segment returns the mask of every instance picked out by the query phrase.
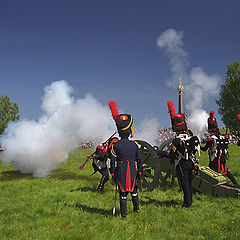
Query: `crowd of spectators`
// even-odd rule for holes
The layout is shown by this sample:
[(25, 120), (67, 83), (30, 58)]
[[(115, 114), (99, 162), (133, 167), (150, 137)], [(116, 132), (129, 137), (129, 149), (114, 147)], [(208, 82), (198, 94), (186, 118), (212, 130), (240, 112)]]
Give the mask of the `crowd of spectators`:
[(173, 139), (175, 137), (175, 133), (173, 132), (171, 127), (166, 128), (160, 129), (159, 130), (159, 142), (160, 144), (169, 139)]
[(81, 148), (91, 148), (93, 146), (94, 142), (90, 141), (86, 142), (84, 142), (79, 145), (78, 147)]
[[(171, 127), (167, 127), (165, 128), (160, 128), (158, 129), (159, 135), (159, 140), (158, 138), (159, 144), (159, 145), (165, 141), (171, 139), (172, 139), (175, 137), (175, 133), (173, 132)], [(239, 136), (232, 134), (227, 134), (226, 136), (228, 137), (230, 144), (240, 144), (240, 136)], [(94, 143), (95, 142), (89, 141), (88, 142), (84, 142), (79, 145), (79, 148), (89, 148), (93, 147)], [(200, 139), (202, 143), (204, 143), (208, 135), (206, 131), (206, 134), (200, 136)], [(224, 133), (223, 135), (225, 135)]]

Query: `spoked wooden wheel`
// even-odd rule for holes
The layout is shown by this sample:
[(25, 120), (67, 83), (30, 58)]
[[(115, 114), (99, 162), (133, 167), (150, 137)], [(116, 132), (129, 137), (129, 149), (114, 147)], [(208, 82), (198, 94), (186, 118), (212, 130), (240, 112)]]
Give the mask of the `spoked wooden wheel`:
[(173, 138), (171, 138), (165, 141), (160, 145), (158, 149), (162, 151), (170, 151), (171, 148), (171, 144), (173, 140)]
[[(175, 179), (176, 174), (176, 170), (173, 164), (171, 164), (169, 157), (159, 156), (160, 163), (159, 176), (160, 181), (162, 185), (171, 186), (173, 186)], [(170, 151), (171, 147), (171, 144), (173, 139), (168, 139), (161, 144), (159, 148), (160, 151)]]
[(158, 156), (155, 150), (151, 145), (144, 141), (140, 140), (139, 140), (134, 141), (138, 144), (141, 156), (142, 157), (143, 173), (141, 177), (141, 185), (143, 192), (144, 190), (148, 190), (150, 191), (154, 189), (158, 183), (159, 179), (158, 173), (159, 165)]

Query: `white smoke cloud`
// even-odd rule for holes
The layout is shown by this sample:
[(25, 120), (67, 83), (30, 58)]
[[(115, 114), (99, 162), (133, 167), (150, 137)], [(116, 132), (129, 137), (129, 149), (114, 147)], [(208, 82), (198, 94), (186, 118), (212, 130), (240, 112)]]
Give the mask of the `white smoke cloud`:
[(42, 107), (43, 113), (38, 121), (31, 121), (24, 119), (10, 124), (6, 130), (6, 134), (0, 139), (6, 150), (3, 155), (3, 162), (6, 163), (14, 162), (14, 166), (23, 173), (33, 173), (33, 177), (42, 177), (47, 176), (53, 170), (57, 169), (59, 164), (66, 160), (69, 152), (78, 146), (78, 144), (85, 141), (94, 140), (98, 142), (102, 142), (115, 131), (115, 127), (108, 106), (104, 106), (95, 99), (91, 95), (87, 95), (84, 99), (75, 100), (71, 95), (73, 88), (64, 80), (55, 82), (45, 88), (45, 94), (42, 101)]
[(214, 97), (218, 94), (219, 88), (219, 84), (221, 80), (220, 75), (216, 74), (209, 75), (200, 67), (196, 67), (191, 70), (190, 77), (190, 82), (186, 86), (186, 97), (190, 100), (186, 106), (187, 110), (191, 112), (188, 121), (190, 128), (198, 135), (203, 134), (207, 127), (207, 119), (209, 115), (203, 108), (204, 103), (208, 101), (210, 97)]
[(208, 102), (210, 97), (214, 97), (218, 94), (221, 78), (219, 74), (214, 74), (210, 75), (205, 72), (200, 66), (192, 68), (190, 72), (187, 72), (187, 68), (189, 64), (189, 58), (187, 52), (183, 48), (183, 43), (182, 39), (184, 34), (182, 31), (177, 32), (175, 29), (166, 29), (160, 36), (157, 41), (157, 45), (160, 49), (165, 50), (169, 59), (173, 75), (173, 79), (167, 82), (168, 86), (177, 87), (179, 83), (178, 81), (181, 77), (184, 81), (185, 92), (187, 103), (186, 108), (190, 113), (188, 120), (189, 126), (196, 135), (200, 135), (206, 130), (207, 126), (207, 122), (208, 114), (203, 108), (204, 104)]
[(176, 87), (177, 84), (180, 77), (181, 78), (186, 79), (186, 67), (188, 66), (189, 62), (189, 56), (188, 54), (183, 48), (184, 43), (183, 43), (182, 39), (184, 35), (183, 31), (178, 32), (174, 29), (170, 28), (163, 32), (159, 37), (157, 41), (157, 45), (160, 49), (165, 50), (169, 59), (171, 68), (173, 75), (172, 79), (171, 79), (167, 81), (167, 85), (171, 87)]
[(68, 104), (72, 104), (74, 102), (74, 98), (70, 96), (72, 95), (73, 89), (66, 81), (56, 81), (49, 85), (44, 88), (45, 94), (42, 100), (42, 104), (41, 108), (44, 113), (46, 116), (50, 116), (56, 112), (63, 106)]
[(141, 122), (138, 129), (137, 127), (134, 132), (134, 139), (139, 140), (143, 140), (149, 143), (154, 146), (155, 145), (159, 145), (159, 130), (158, 132), (159, 127), (159, 123), (157, 118), (147, 118)]

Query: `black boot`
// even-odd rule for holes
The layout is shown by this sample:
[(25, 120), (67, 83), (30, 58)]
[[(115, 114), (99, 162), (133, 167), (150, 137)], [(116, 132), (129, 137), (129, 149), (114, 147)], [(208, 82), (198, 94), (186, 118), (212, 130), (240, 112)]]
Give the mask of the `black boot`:
[(136, 196), (132, 195), (133, 210), (133, 211), (138, 212), (139, 212), (139, 201), (137, 193)]
[(120, 210), (122, 218), (126, 218), (127, 212), (127, 199), (125, 198), (120, 197)]
[(239, 186), (236, 180), (232, 174), (231, 172), (227, 171), (227, 174), (226, 175), (231, 181), (234, 185)]
[(104, 193), (104, 188), (105, 180), (105, 176), (102, 176), (101, 181), (100, 179), (100, 183), (98, 187), (99, 193), (102, 194)]

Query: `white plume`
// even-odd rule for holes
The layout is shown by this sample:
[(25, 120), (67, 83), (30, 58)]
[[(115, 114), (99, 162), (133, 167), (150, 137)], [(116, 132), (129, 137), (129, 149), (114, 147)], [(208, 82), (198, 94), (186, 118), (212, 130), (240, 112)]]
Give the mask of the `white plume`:
[(178, 32), (174, 29), (170, 28), (163, 32), (159, 37), (157, 41), (157, 45), (160, 49), (165, 50), (170, 62), (171, 70), (173, 74), (173, 78), (167, 81), (167, 85), (171, 87), (176, 87), (176, 86), (178, 82), (179, 78), (186, 79), (186, 66), (187, 68), (189, 62), (189, 58), (188, 54), (183, 48), (184, 43), (183, 43), (182, 39), (184, 35), (183, 31)]
[(186, 96), (186, 109), (191, 112), (188, 118), (189, 127), (193, 130), (194, 134), (198, 135), (202, 134), (205, 130), (207, 126), (207, 122), (208, 114), (203, 108), (205, 103), (207, 103), (211, 97), (215, 97), (218, 93), (221, 80), (220, 74), (214, 74), (210, 75), (205, 72), (201, 67), (196, 67), (192, 68), (190, 72), (187, 72), (187, 68), (189, 64), (189, 59), (188, 54), (183, 48), (183, 43), (182, 39), (184, 35), (183, 31), (178, 32), (174, 29), (170, 28), (163, 32), (159, 37), (157, 41), (157, 45), (160, 49), (165, 50), (170, 62), (173, 79), (167, 81), (167, 85), (177, 88), (179, 78), (183, 78), (183, 84), (185, 88), (184, 92)]

